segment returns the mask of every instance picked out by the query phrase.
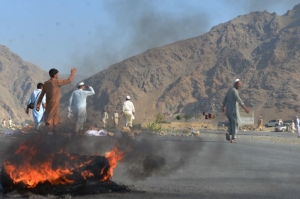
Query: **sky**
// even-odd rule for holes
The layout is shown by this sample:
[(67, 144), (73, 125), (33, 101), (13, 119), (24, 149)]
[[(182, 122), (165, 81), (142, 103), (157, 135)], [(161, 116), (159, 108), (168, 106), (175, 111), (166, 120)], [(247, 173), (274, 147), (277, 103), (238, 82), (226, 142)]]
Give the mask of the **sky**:
[(264, 11), (275, 12), (281, 15), (292, 9), (300, 0), (183, 0), (66, 0), (2, 0), (0, 16), (0, 44), (4, 45), (25, 60), (37, 65), (47, 71), (52, 68), (57, 68), (61, 73), (68, 74), (72, 67), (78, 68), (78, 73), (89, 76), (97, 73), (113, 64), (152, 48), (197, 36), (209, 31), (212, 27), (230, 20), (238, 16), (254, 11)]

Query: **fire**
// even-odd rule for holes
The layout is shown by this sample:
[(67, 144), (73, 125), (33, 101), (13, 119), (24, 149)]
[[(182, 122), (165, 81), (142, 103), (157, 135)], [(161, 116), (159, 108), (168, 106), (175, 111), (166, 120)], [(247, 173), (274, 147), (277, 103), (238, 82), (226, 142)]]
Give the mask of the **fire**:
[[(117, 165), (117, 162), (121, 160), (122, 160), (122, 159), (124, 155), (124, 153), (120, 151), (119, 151), (117, 147), (114, 147), (112, 151), (106, 153), (105, 156), (108, 159), (109, 163), (110, 166), (108, 171), (107, 173), (102, 180), (104, 181), (108, 180), (113, 176), (113, 172)], [(104, 170), (100, 171), (103, 172), (103, 171)]]
[[(19, 146), (15, 153), (15, 156), (11, 159), (4, 162), (3, 165), (4, 170), (14, 184), (21, 184), (28, 188), (33, 188), (40, 184), (47, 182), (51, 183), (52, 185), (73, 183), (77, 180), (87, 180), (91, 178), (102, 181), (110, 180), (113, 175), (113, 172), (117, 165), (118, 161), (122, 160), (124, 154), (118, 148), (114, 147), (111, 151), (106, 153), (104, 157), (99, 155), (89, 156), (72, 155), (64, 151), (61, 151), (57, 153), (43, 154), (36, 148), (25, 143)], [(101, 168), (96, 167), (100, 165)]]

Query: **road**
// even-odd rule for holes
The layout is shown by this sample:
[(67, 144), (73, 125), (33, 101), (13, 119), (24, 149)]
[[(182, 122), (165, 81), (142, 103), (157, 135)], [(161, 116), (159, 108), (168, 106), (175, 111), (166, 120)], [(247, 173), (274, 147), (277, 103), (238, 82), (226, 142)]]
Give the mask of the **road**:
[[(126, 193), (114, 193), (97, 195), (72, 197), (75, 198), (99, 198), (103, 199), (114, 198), (149, 199), (155, 198), (159, 199), (184, 198), (260, 198), (300, 198), (300, 146), (295, 134), (288, 133), (252, 132), (241, 132), (236, 143), (230, 143), (225, 140), (224, 132), (210, 131), (203, 131), (200, 138), (192, 137), (156, 136), (146, 137), (148, 144), (144, 145), (146, 149), (145, 154), (148, 149), (158, 155), (165, 157), (166, 163), (162, 168), (154, 171), (150, 175), (135, 174), (128, 168), (131, 166), (129, 162), (121, 162), (115, 170), (113, 181), (117, 183), (129, 186), (132, 192)], [(101, 143), (107, 147), (113, 145), (113, 140), (108, 137), (96, 138), (101, 139)], [(297, 140), (297, 143), (279, 142), (283, 139)], [(279, 139), (279, 141), (273, 141), (269, 139), (263, 139), (269, 137)], [(95, 148), (95, 144), (91, 144), (92, 148)], [(94, 137), (90, 142), (96, 141)], [(142, 140), (140, 136), (137, 140)], [(11, 139), (9, 138), (0, 138), (1, 139)]]

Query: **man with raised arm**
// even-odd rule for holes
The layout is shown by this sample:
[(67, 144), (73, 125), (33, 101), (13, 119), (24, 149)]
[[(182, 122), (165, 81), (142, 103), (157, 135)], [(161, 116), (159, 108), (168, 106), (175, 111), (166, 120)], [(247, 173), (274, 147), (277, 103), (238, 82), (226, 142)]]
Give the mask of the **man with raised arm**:
[(45, 125), (52, 128), (53, 132), (53, 134), (57, 134), (56, 128), (61, 121), (60, 112), (60, 101), (61, 89), (60, 91), (61, 86), (67, 85), (67, 84), (71, 83), (76, 73), (77, 69), (75, 68), (71, 69), (71, 73), (68, 79), (58, 79), (59, 72), (58, 70), (53, 68), (49, 70), (49, 72), (50, 80), (46, 81), (43, 88), (36, 105), (36, 110), (39, 111), (40, 105), (45, 94), (46, 94), (46, 102), (45, 119)]

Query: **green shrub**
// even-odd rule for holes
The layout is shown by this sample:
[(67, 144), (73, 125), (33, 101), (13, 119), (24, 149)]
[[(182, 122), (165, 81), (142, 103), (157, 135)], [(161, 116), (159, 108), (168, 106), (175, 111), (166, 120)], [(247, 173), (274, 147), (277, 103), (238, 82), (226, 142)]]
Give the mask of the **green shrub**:
[(157, 124), (159, 123), (155, 122), (152, 122), (154, 123), (148, 123), (146, 127), (147, 129), (152, 131), (159, 132), (162, 130), (161, 126)]
[(187, 121), (192, 118), (191, 114), (190, 113), (186, 113), (183, 117), (184, 117), (186, 121)]
[(163, 123), (165, 121), (165, 117), (162, 113), (158, 113), (155, 117), (155, 122), (158, 123)]
[(177, 120), (181, 120), (181, 116), (179, 115), (177, 115), (176, 118)]

